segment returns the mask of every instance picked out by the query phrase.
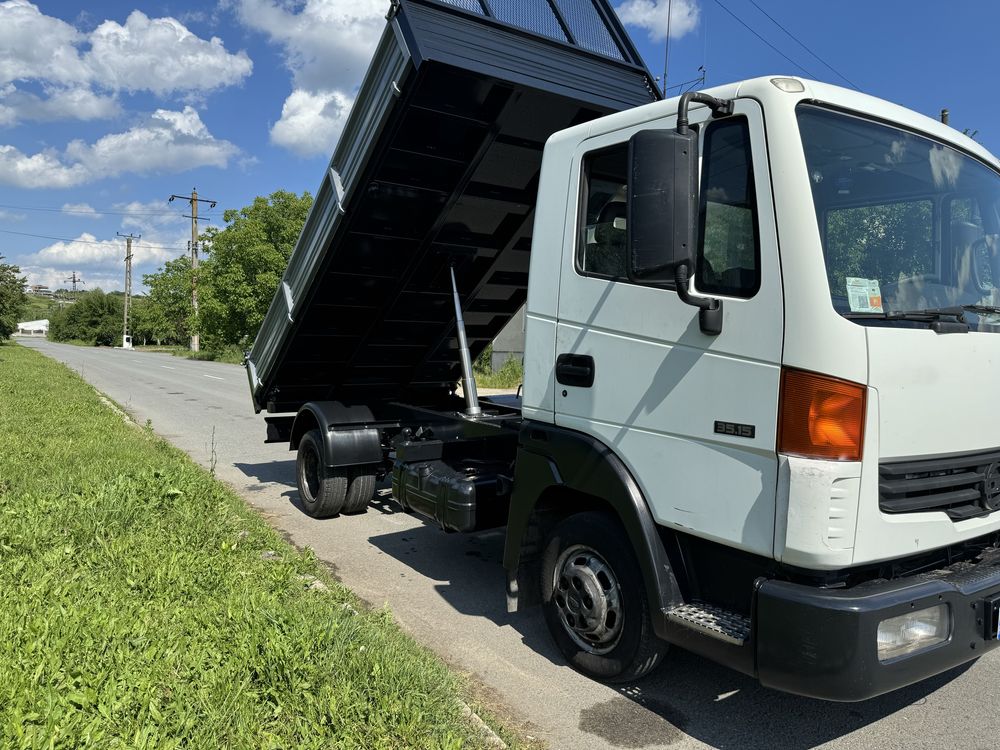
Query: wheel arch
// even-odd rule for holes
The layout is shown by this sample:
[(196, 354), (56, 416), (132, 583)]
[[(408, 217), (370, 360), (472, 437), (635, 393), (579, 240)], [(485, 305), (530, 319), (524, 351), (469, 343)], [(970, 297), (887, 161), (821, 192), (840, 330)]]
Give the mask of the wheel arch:
[[(656, 524), (638, 485), (625, 465), (612, 449), (591, 436), (551, 425), (528, 423), (521, 430), (507, 533), (504, 560), (508, 582), (508, 608), (515, 612), (523, 604), (537, 603), (540, 599), (538, 587), (541, 553), (547, 534), (561, 519), (578, 512), (598, 510), (611, 513), (619, 520), (629, 538), (643, 574), (646, 593), (652, 612), (659, 613), (682, 600), (681, 591)], [(654, 617), (654, 624), (659, 633), (662, 618)]]
[(308, 402), (301, 407), (293, 423), (290, 436), (290, 450), (297, 450), (302, 436), (311, 429), (319, 429), (322, 435), (326, 465), (332, 467), (352, 466), (382, 463), (384, 457), (379, 430), (369, 426), (375, 419), (369, 407), (358, 405), (348, 405), (332, 401)]

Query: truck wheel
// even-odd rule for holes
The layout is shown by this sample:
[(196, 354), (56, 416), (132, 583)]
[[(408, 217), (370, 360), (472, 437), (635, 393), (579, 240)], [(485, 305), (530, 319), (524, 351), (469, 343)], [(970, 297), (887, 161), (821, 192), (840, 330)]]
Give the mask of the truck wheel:
[(375, 486), (375, 473), (367, 473), (369, 467), (359, 466), (353, 470), (342, 511), (343, 513), (352, 514), (365, 512), (374, 494)]
[(571, 516), (559, 523), (549, 536), (544, 550), (541, 582), (544, 614), (549, 629), (559, 649), (574, 668), (591, 678), (610, 683), (630, 682), (645, 676), (658, 665), (668, 646), (655, 636), (641, 571), (629, 539), (617, 518), (606, 513), (588, 512)]
[(308, 515), (315, 518), (325, 518), (336, 515), (342, 511), (348, 493), (349, 477), (345, 469), (326, 466), (321, 433), (317, 428), (304, 434), (300, 440), (297, 456), (297, 483), (303, 507)]

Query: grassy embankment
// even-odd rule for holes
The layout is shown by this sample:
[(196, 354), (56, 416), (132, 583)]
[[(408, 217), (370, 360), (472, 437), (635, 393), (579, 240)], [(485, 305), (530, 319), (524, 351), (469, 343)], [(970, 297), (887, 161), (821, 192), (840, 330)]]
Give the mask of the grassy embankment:
[(12, 344), (0, 346), (0, 676), (0, 747), (287, 748), (475, 748), (489, 743), (462, 714), (459, 682), (437, 659), (403, 635), (386, 611), (366, 611), (348, 591), (332, 582), (310, 554), (296, 551), (230, 491), (164, 441), (128, 423), (76, 374), (36, 353)]
[(136, 345), (135, 350), (166, 353), (183, 358), (205, 361), (213, 361), (243, 365), (244, 352), (238, 347), (228, 346), (218, 350), (204, 350), (197, 352), (192, 352), (188, 346), (168, 345), (159, 346), (155, 345)]

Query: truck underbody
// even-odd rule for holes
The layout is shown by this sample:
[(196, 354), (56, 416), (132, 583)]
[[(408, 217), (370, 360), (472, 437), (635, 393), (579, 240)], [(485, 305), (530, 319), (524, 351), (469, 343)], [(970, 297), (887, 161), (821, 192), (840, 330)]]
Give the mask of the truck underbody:
[[(911, 683), (979, 656), (995, 646), (1000, 614), (1000, 596), (986, 595), (1000, 586), (1000, 536), (994, 534), (958, 545), (883, 563), (833, 571), (804, 570), (655, 524), (627, 471), (610, 450), (588, 436), (521, 418), (516, 396), (482, 400), (484, 415), (473, 419), (463, 414), (464, 400), (454, 395), (449, 410), (394, 403), (375, 413), (361, 413), (332, 402), (311, 405), (325, 415), (319, 423), (308, 409), (293, 417), (268, 417), (269, 439), (299, 449), (302, 436), (319, 426), (352, 439), (354, 455), (341, 444), (338, 455), (374, 477), (391, 477), (392, 494), (404, 510), (420, 515), (446, 532), (473, 532), (507, 526), (505, 564), (508, 574), (508, 604), (511, 611), (543, 602), (545, 545), (561, 522), (580, 514), (595, 513), (622, 527), (642, 569), (655, 637), (753, 676), (771, 688), (828, 700), (862, 700)], [(953, 620), (951, 638), (918, 659), (880, 660), (876, 652), (878, 624), (896, 613), (947, 604)], [(361, 449), (359, 437), (370, 434), (370, 444)]]

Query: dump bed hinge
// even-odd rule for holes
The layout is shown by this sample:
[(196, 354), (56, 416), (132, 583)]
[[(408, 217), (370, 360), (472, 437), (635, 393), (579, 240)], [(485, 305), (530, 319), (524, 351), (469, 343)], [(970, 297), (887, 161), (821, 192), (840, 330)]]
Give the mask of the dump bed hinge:
[(283, 281), (282, 286), (287, 308), (287, 315), (289, 322), (294, 323), (294, 319), (292, 314), (294, 306), (294, 302), (291, 289), (288, 283)]
[(335, 198), (336, 202), (336, 207), (340, 214), (346, 214), (344, 203), (346, 199), (346, 193), (340, 175), (335, 169), (331, 168), (328, 175)]

